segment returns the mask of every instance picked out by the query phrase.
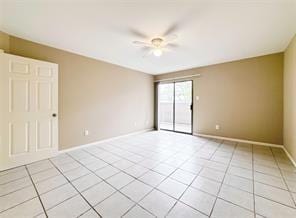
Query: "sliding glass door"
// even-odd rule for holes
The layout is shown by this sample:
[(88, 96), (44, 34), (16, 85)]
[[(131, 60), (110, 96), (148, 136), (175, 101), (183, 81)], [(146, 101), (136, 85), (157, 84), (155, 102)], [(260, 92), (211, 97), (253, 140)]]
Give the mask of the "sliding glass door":
[(160, 129), (170, 130), (174, 130), (174, 83), (167, 83), (165, 84), (160, 84), (159, 87), (159, 116), (160, 120), (159, 125), (160, 123)]
[(159, 107), (158, 114), (160, 129), (186, 133), (192, 133), (192, 81), (184, 81), (180, 82), (164, 83), (159, 84), (158, 99), (159, 99), (158, 106)]

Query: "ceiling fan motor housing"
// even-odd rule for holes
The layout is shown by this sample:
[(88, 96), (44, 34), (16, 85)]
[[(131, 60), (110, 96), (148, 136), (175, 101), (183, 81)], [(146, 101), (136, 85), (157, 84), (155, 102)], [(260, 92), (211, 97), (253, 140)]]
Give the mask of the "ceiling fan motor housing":
[(161, 45), (163, 41), (163, 39), (161, 38), (153, 38), (151, 41), (152, 44), (156, 47), (162, 46)]

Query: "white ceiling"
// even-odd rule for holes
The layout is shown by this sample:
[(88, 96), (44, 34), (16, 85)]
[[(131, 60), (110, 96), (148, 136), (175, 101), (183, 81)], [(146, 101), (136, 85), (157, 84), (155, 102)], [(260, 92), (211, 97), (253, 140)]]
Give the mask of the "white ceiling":
[[(79, 54), (152, 74), (164, 73), (235, 60), (283, 51), (296, 32), (296, 0), (104, 0), (1, 0), (1, 30), (10, 34), (23, 38)], [(167, 33), (178, 34), (177, 46), (171, 53), (166, 53), (159, 58), (152, 56), (143, 57), (145, 51), (131, 43), (135, 40), (148, 40), (156, 36), (163, 36)]]

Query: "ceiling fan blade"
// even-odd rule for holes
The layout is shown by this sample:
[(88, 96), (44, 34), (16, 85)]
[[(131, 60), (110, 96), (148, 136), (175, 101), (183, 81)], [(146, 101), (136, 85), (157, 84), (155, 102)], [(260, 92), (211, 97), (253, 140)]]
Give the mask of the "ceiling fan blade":
[(164, 33), (163, 34), (164, 38), (165, 37), (168, 35), (170, 35), (177, 31), (178, 31), (179, 27), (180, 24), (177, 22), (175, 22), (175, 23), (168, 27)]
[[(178, 32), (185, 27), (189, 25), (195, 20), (196, 16), (200, 16), (201, 13), (200, 12), (201, 9), (195, 8), (195, 7), (191, 9), (184, 14), (179, 16), (178, 20), (176, 20), (172, 23), (167, 28), (163, 33), (163, 36), (166, 37), (166, 36), (174, 34)], [(204, 9), (203, 7), (202, 9)]]
[(175, 43), (170, 43), (166, 44), (166, 47), (169, 48), (175, 48), (179, 47), (179, 45)]
[(132, 34), (134, 36), (141, 38), (147, 38), (148, 36), (143, 32), (139, 30), (133, 28), (129, 28), (128, 30), (130, 34)]
[(173, 35), (169, 35), (165, 37), (165, 41), (167, 42), (171, 42), (176, 40), (178, 37), (176, 34), (171, 34)]
[(150, 47), (154, 46), (153, 45), (149, 43), (140, 41), (133, 41), (133, 44), (138, 45)]

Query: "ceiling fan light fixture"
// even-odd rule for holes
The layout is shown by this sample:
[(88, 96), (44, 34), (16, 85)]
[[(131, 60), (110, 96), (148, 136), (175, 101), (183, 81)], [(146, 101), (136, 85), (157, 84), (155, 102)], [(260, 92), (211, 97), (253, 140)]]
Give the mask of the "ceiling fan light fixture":
[(162, 49), (158, 48), (154, 48), (156, 49), (153, 49), (153, 55), (157, 57), (160, 57), (163, 53)]
[(148, 42), (142, 41), (133, 41), (133, 44), (143, 46), (146, 50), (148, 47), (149, 51), (142, 57), (146, 57), (146, 56), (151, 54), (155, 56), (155, 57), (159, 57), (163, 55), (164, 52), (171, 51), (166, 47), (170, 45), (172, 40), (175, 40), (177, 36), (176, 35), (172, 35), (174, 36), (164, 38), (160, 37), (153, 38), (149, 41)]

